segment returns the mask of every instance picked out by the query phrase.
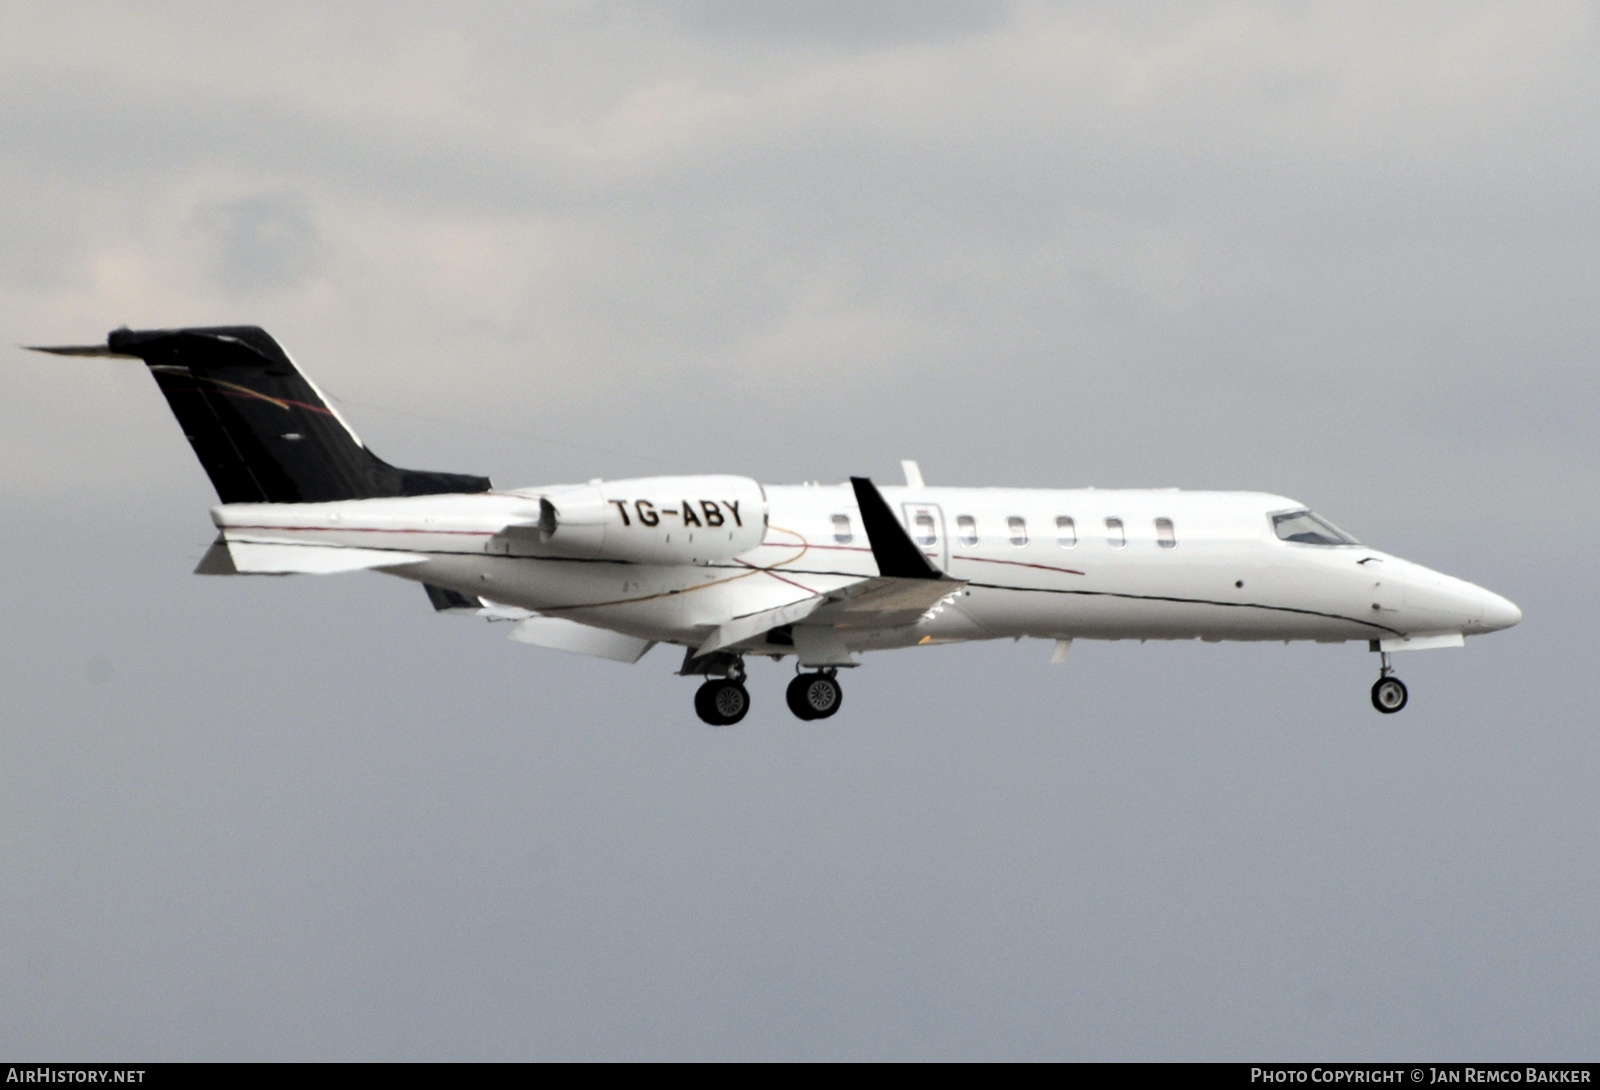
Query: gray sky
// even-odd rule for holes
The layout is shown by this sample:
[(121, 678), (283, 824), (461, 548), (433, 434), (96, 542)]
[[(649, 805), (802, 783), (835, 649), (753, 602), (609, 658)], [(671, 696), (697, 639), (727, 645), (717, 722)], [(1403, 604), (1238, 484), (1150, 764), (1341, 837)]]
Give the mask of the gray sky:
[(375, 577), (195, 579), (214, 495), (142, 367), (13, 353), (0, 372), (5, 728), (0, 734), (0, 1045), (12, 1056), (60, 1058), (1591, 1058), (1600, 1021), (1596, 561), (1600, 31), (1592, 3), (1380, 5), (612, 2), (520, 5), (5, 5), (0, 21), (0, 322), (11, 344), (94, 341), (112, 327), (251, 322), (270, 329), (388, 460), (524, 484), (679, 470), (747, 473), (769, 481), (894, 475), (907, 456), (935, 483), (1262, 488), (1303, 498), (1366, 541), (1508, 594), (1527, 614), (1516, 630), (1400, 660), (1413, 703), (1394, 719), (1371, 712), (1364, 647), (1079, 644), (1064, 668), (1031, 642), (868, 656), (835, 720), (802, 726), (781, 705), (787, 667), (755, 666), (752, 715), (735, 731), (703, 728), (665, 650), (629, 668), (506, 643), (502, 628), (434, 616), (416, 587)]

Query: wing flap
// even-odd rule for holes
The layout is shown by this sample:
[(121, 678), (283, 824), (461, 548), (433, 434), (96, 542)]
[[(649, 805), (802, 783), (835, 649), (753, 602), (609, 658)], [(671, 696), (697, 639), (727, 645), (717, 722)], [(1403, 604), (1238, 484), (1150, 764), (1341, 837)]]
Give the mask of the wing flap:
[(835, 600), (817, 609), (809, 618), (811, 624), (830, 624), (841, 628), (896, 627), (915, 623), (932, 608), (961, 591), (967, 585), (964, 580), (884, 577), (868, 578), (833, 594)]
[(827, 599), (819, 594), (789, 604), (731, 619), (718, 627), (709, 640), (698, 648), (696, 654), (703, 655), (760, 636), (774, 628), (797, 622), (817, 610)]
[(535, 616), (517, 623), (509, 637), (513, 641), (551, 649), (603, 658), (630, 664), (637, 662), (656, 642), (638, 638), (562, 618)]
[(841, 666), (855, 666), (852, 654), (841, 633), (833, 627), (809, 625), (798, 625), (792, 631), (798, 660), (801, 666), (810, 667)]

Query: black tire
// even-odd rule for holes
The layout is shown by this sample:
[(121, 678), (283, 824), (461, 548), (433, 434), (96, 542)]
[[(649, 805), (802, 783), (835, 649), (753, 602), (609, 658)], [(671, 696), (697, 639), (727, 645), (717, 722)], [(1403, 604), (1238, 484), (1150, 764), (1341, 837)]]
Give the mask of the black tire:
[(694, 702), (696, 712), (703, 721), (714, 726), (732, 725), (742, 720), (749, 710), (750, 700), (748, 692), (744, 685), (733, 679), (722, 678), (708, 680), (696, 692)]
[(785, 695), (787, 704), (791, 712), (799, 719), (803, 721), (809, 721), (812, 717), (810, 710), (804, 700), (804, 691), (809, 675), (796, 675), (787, 686)]
[(721, 726), (721, 722), (711, 701), (717, 682), (713, 680), (707, 680), (695, 692), (693, 702), (696, 713), (703, 722), (715, 726)]
[(1393, 714), (1402, 710), (1408, 702), (1408, 691), (1404, 683), (1397, 678), (1385, 677), (1379, 679), (1373, 686), (1371, 692), (1371, 701), (1375, 709), (1384, 714)]
[(796, 717), (803, 721), (810, 721), (815, 717), (805, 699), (805, 690), (809, 682), (811, 675), (807, 674), (799, 674), (794, 677), (786, 688), (786, 701), (789, 708)]
[(786, 700), (791, 711), (799, 718), (806, 721), (828, 718), (837, 712), (842, 702), (842, 689), (834, 678), (818, 672), (797, 675), (790, 683), (786, 691)]

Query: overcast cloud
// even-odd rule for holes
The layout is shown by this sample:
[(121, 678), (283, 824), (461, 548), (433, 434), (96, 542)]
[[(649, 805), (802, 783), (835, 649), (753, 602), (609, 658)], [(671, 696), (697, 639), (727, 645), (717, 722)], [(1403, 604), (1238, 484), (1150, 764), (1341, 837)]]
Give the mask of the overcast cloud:
[(1373, 656), (1342, 647), (1080, 644), (1063, 668), (1030, 643), (868, 656), (837, 720), (801, 727), (781, 706), (782, 667), (752, 670), (756, 709), (737, 731), (703, 729), (664, 649), (631, 668), (508, 644), (500, 629), (434, 617), (415, 587), (380, 578), (195, 579), (214, 495), (148, 376), (127, 362), (12, 355), (0, 372), (0, 486), (6, 497), (0, 889), (0, 1044), (26, 1057), (1593, 1058), (1600, 1008), (1596, 614), (1600, 36), (1593, 4), (630, 3), (536, 5), (6, 5), (0, 16), (0, 323), (11, 344), (92, 342), (113, 327), (252, 322), (270, 329), (386, 459), (519, 485), (690, 469), (790, 480), (893, 475), (908, 456), (936, 483), (1261, 488), (1302, 498), (1369, 542), (1508, 594), (1528, 617), (1518, 629), (1403, 661), (1413, 704), (1391, 721), (1366, 705)]

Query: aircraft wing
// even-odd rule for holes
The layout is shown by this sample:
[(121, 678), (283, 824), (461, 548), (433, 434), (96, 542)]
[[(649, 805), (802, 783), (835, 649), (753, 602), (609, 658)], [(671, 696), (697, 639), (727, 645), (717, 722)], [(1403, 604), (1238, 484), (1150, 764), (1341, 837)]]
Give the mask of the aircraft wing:
[(791, 625), (801, 661), (812, 664), (823, 660), (849, 662), (842, 630), (897, 627), (913, 624), (941, 602), (960, 592), (967, 582), (953, 579), (934, 566), (906, 532), (869, 478), (851, 478), (864, 526), (880, 575), (854, 579), (774, 607), (736, 616), (723, 624), (696, 651), (701, 655), (759, 639), (772, 629)]
[(835, 592), (833, 599), (810, 616), (807, 623), (846, 628), (879, 628), (913, 624), (929, 610), (961, 590), (967, 582), (953, 579), (935, 566), (911, 538), (869, 478), (852, 477), (851, 481), (879, 575)]
[(695, 650), (700, 655), (749, 642), (760, 643), (768, 631), (791, 625), (799, 629), (879, 629), (914, 624), (939, 603), (960, 592), (966, 581), (943, 579), (934, 581), (866, 576), (825, 592), (815, 593), (777, 607), (737, 616), (719, 625), (711, 636)]
[(915, 623), (932, 608), (961, 591), (967, 583), (963, 580), (941, 579), (936, 581), (878, 577), (864, 580), (835, 592), (808, 617), (806, 624), (820, 624), (849, 629), (894, 627)]

